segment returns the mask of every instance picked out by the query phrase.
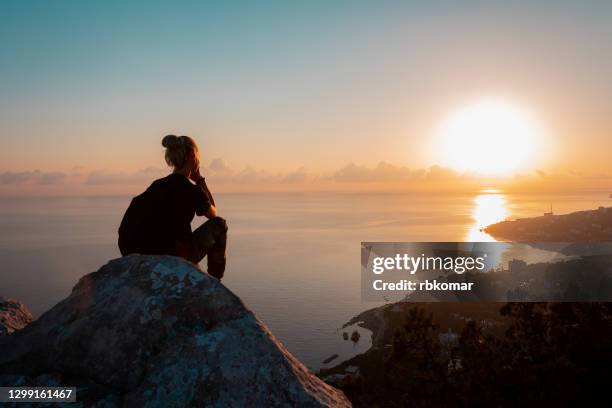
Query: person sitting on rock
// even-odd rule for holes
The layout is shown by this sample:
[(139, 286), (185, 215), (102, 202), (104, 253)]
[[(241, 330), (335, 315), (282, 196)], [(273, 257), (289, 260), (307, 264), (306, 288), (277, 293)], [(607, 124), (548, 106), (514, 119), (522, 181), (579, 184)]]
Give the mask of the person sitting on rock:
[[(217, 208), (213, 197), (206, 184), (205, 178), (200, 174), (199, 150), (194, 140), (187, 136), (166, 135), (161, 144), (166, 148), (165, 159), (168, 165), (173, 167), (173, 172), (167, 176), (156, 180), (141, 194), (133, 198), (120, 224), (118, 243), (122, 256), (134, 253), (147, 254), (163, 254), (179, 256), (197, 265), (207, 255), (208, 273), (218, 279), (223, 277), (226, 264), (227, 222), (222, 218), (217, 216)], [(206, 216), (208, 220), (192, 232), (191, 223), (195, 215)]]

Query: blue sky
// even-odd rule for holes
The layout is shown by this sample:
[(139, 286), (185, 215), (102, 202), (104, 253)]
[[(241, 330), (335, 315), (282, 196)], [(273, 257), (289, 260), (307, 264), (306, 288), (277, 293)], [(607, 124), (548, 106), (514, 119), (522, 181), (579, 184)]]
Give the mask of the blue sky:
[(2, 1), (0, 33), (0, 111), (1, 171), (63, 170), (75, 167), (134, 170), (160, 164), (160, 138), (168, 132), (194, 135), (204, 149), (205, 160), (220, 157), (237, 168), (247, 165), (284, 172), (304, 166), (316, 170), (336, 169), (350, 162), (372, 165), (382, 160), (411, 167), (426, 167), (438, 161), (425, 147), (433, 129), (449, 112), (482, 97), (501, 97), (517, 102), (546, 122), (559, 142), (557, 161), (574, 170), (606, 165), (609, 160), (601, 151), (610, 146), (612, 87), (612, 2), (435, 2), (348, 2), (52, 1)]

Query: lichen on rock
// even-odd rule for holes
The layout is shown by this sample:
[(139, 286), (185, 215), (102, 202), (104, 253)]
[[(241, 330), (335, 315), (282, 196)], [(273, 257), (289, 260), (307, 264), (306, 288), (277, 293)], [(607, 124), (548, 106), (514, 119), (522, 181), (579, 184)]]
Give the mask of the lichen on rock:
[(106, 406), (182, 407), (187, 406), (295, 406), (314, 407), (351, 405), (343, 393), (320, 380), (286, 350), (261, 321), (245, 307), (241, 300), (216, 279), (200, 271), (197, 267), (177, 257), (145, 255), (132, 255), (110, 261), (98, 271), (85, 276), (78, 282), (69, 296), (24, 329), (0, 340), (0, 386), (11, 385), (19, 377), (24, 384), (42, 384), (49, 378), (62, 385), (78, 384), (77, 397), (83, 406), (92, 406), (103, 400)]

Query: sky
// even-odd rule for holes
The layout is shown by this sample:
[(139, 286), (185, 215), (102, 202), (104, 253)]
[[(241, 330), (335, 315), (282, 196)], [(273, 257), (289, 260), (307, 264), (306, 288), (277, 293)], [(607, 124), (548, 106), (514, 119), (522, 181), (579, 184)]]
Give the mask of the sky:
[(0, 7), (0, 193), (16, 194), (38, 184), (58, 192), (73, 179), (106, 191), (131, 179), (137, 184), (165, 171), (161, 138), (168, 133), (191, 135), (199, 143), (207, 171), (229, 185), (235, 183), (369, 182), (379, 180), (403, 182), (417, 179), (425, 183), (446, 167), (433, 142), (436, 130), (452, 112), (486, 98), (508, 100), (533, 114), (546, 130), (547, 141), (538, 153), (537, 163), (512, 175), (516, 178), (570, 175), (577, 179), (606, 180), (612, 169), (609, 153), (612, 145), (612, 3), (604, 1), (507, 2), (497, 1), (383, 2), (379, 1), (241, 2), (173, 1), (2, 1)]

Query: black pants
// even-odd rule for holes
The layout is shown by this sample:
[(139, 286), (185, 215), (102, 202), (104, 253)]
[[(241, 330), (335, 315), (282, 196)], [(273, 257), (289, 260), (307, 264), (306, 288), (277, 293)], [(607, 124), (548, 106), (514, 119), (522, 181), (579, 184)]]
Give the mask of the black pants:
[(149, 239), (150, 237), (140, 239), (125, 237), (120, 234), (118, 243), (122, 257), (132, 253), (151, 254), (168, 254), (181, 257), (198, 265), (207, 255), (207, 266), (209, 274), (220, 280), (224, 274), (226, 262), (227, 233), (228, 229), (227, 222), (222, 217), (215, 217), (210, 219), (194, 230), (190, 237), (175, 242), (174, 248), (167, 248), (167, 245)]
[(226, 263), (227, 234), (228, 228), (226, 220), (220, 217), (215, 217), (210, 219), (193, 231), (189, 250), (192, 263), (198, 264), (207, 255), (207, 263), (208, 273), (220, 280), (224, 274)]

